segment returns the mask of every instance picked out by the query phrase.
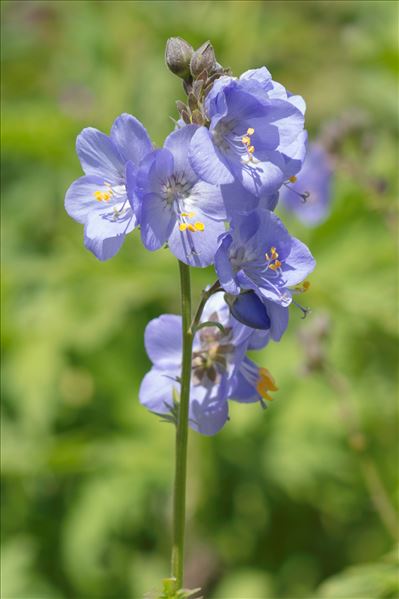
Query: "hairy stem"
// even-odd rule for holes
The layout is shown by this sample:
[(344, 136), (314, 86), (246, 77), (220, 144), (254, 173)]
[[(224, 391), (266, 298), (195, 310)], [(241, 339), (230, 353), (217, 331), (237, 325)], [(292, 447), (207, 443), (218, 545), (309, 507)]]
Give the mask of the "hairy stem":
[(182, 327), (183, 341), (183, 350), (179, 412), (176, 434), (175, 476), (174, 489), (173, 520), (173, 539), (171, 568), (172, 576), (176, 578), (176, 585), (178, 589), (183, 587), (184, 557), (185, 519), (186, 487), (187, 455), (189, 405), (191, 369), (193, 334), (191, 330), (191, 297), (190, 274), (189, 266), (179, 261), (181, 292)]

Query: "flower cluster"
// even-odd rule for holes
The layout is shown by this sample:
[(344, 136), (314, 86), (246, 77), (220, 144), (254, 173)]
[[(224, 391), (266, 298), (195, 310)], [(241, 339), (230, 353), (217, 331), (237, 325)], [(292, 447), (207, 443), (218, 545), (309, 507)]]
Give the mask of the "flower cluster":
[[(277, 388), (269, 371), (256, 366), (246, 355), (247, 350), (263, 348), (270, 340), (279, 341), (287, 327), (289, 310), (294, 294), (306, 290), (309, 283), (305, 280), (316, 264), (308, 248), (289, 233), (275, 212), (280, 190), (294, 185), (305, 160), (307, 139), (304, 123), (305, 104), (302, 98), (289, 92), (273, 79), (265, 67), (248, 71), (237, 78), (217, 63), (211, 44), (207, 42), (196, 51), (181, 38), (173, 38), (167, 43), (166, 62), (170, 70), (182, 78), (188, 103), (176, 102), (181, 117), (161, 148), (155, 148), (142, 124), (131, 115), (123, 114), (116, 119), (108, 136), (93, 128), (85, 128), (77, 138), (77, 152), (85, 175), (73, 183), (67, 192), (65, 202), (67, 212), (84, 226), (85, 245), (99, 260), (107, 260), (116, 254), (128, 234), (138, 227), (144, 248), (155, 251), (165, 246), (182, 262), (194, 268), (214, 265), (217, 277), (194, 329), (189, 420), (191, 427), (204, 434), (215, 434), (228, 419), (228, 400), (264, 403)], [(181, 317), (165, 314), (147, 324), (145, 345), (153, 366), (141, 384), (140, 401), (150, 410), (172, 421), (178, 412), (182, 358)]]

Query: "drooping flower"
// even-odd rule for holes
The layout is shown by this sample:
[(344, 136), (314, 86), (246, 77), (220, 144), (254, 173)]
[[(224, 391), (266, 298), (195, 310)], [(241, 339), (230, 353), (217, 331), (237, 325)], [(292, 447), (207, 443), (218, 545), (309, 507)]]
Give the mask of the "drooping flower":
[[(222, 330), (217, 326), (207, 326), (199, 330), (195, 335), (193, 345), (189, 421), (192, 428), (206, 435), (215, 434), (224, 424), (228, 418), (228, 400), (232, 386), (233, 375), (236, 369), (242, 362), (247, 348), (255, 332), (251, 329), (242, 325), (230, 316), (228, 308), (221, 293), (217, 293), (208, 300), (200, 322), (215, 322), (222, 326)], [(147, 352), (153, 364), (151, 371), (145, 375), (139, 393), (140, 402), (153, 412), (160, 414), (170, 414), (173, 410), (173, 401), (174, 393), (180, 394), (180, 376), (182, 357), (182, 324), (181, 317), (176, 315), (163, 315), (148, 324), (145, 333), (145, 344)]]
[(279, 304), (261, 297), (259, 293), (252, 290), (248, 290), (238, 295), (232, 295), (226, 294), (225, 298), (230, 308), (231, 314), (241, 323), (256, 330), (261, 340), (264, 336), (268, 336), (275, 341), (279, 341), (288, 326), (289, 316), (289, 309)]
[(268, 369), (258, 366), (246, 356), (234, 373), (234, 377), (231, 384), (231, 399), (239, 402), (248, 403), (260, 402), (262, 407), (266, 407), (265, 399), (270, 401), (274, 398), (269, 393), (279, 390), (275, 381)]
[(129, 163), (131, 169), (135, 169), (146, 155), (152, 150), (152, 145), (144, 126), (131, 115), (122, 114), (114, 122), (109, 136), (94, 128), (85, 128), (77, 138), (76, 150), (85, 175), (76, 180), (67, 191), (65, 199), (65, 207), (68, 214), (78, 222), (84, 224), (84, 239), (86, 247), (100, 260), (106, 260), (115, 255), (120, 248), (127, 233), (131, 232), (137, 225), (137, 219), (128, 201), (126, 189), (126, 168)]
[(324, 148), (319, 144), (314, 143), (310, 145), (303, 167), (296, 178), (282, 187), (280, 194), (281, 203), (287, 211), (293, 212), (298, 219), (306, 225), (311, 226), (316, 226), (326, 220), (330, 212), (330, 206), (332, 194), (331, 190), (332, 184), (333, 171), (330, 158)]
[(254, 290), (261, 299), (276, 303), (284, 307), (288, 306), (293, 299), (289, 287), (294, 286), (302, 282), (315, 266), (315, 261), (307, 247), (297, 239), (290, 235), (278, 217), (269, 211), (265, 210), (260, 210), (247, 216), (237, 219), (230, 231), (224, 235), (215, 257), (215, 268), (222, 286), (229, 294), (238, 295), (241, 290)]
[(257, 196), (276, 192), (283, 183), (300, 170), (306, 151), (306, 133), (304, 129), (304, 103), (296, 96), (291, 96), (278, 84), (270, 83), (270, 89), (265, 81), (266, 76), (260, 68), (255, 73), (247, 72), (239, 79), (223, 76), (215, 82), (205, 101), (205, 110), (209, 123), (209, 130), (206, 126), (199, 127), (192, 139), (190, 150), (190, 160), (193, 167), (200, 177), (213, 184), (231, 184), (236, 178), (249, 191)]
[(180, 260), (191, 266), (203, 267), (213, 263), (218, 237), (225, 231), (224, 222), (226, 213), (220, 187), (201, 181), (191, 167), (188, 160), (188, 148), (197, 128), (194, 124), (173, 131), (167, 138), (163, 149), (155, 150), (143, 163), (136, 176), (131, 178), (136, 184), (128, 185), (133, 204), (136, 196), (140, 205), (140, 221), (142, 241), (146, 248), (152, 251), (159, 249), (167, 242), (172, 253)]

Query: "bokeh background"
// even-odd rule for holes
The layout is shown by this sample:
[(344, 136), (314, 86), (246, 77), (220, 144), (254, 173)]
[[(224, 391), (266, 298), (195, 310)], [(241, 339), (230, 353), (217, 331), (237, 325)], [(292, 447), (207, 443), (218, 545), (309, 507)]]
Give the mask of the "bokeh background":
[[(82, 245), (82, 227), (67, 217), (62, 204), (67, 186), (82, 173), (73, 146), (81, 128), (90, 125), (108, 132), (115, 117), (126, 110), (145, 123), (154, 142), (161, 145), (176, 116), (174, 100), (183, 97), (180, 83), (163, 66), (164, 45), (168, 36), (181, 35), (195, 46), (210, 38), (221, 63), (237, 73), (266, 63), (276, 80), (307, 99), (307, 125), (311, 140), (332, 131), (339, 143), (331, 216), (323, 225), (310, 230), (286, 214), (288, 228), (308, 244), (319, 262), (304, 300), (313, 312), (305, 321), (293, 310), (290, 327), (283, 340), (258, 354), (257, 361), (272, 370), (280, 389), (266, 413), (254, 405), (231, 405), (231, 422), (213, 439), (191, 433), (188, 491), (187, 585), (204, 587), (208, 599), (325, 598), (398, 598), (395, 501), (397, 461), (396, 369), (397, 365), (397, 310), (395, 256), (395, 184), (397, 164), (397, 5), (393, 2), (232, 2), (2, 1), (3, 296), (2, 537), (2, 599), (135, 599), (155, 588), (168, 573), (174, 430), (138, 405), (139, 383), (150, 365), (142, 346), (145, 323), (162, 313), (179, 311), (178, 272), (174, 258), (167, 251), (145, 252), (137, 235), (131, 235), (113, 261), (100, 264)], [(212, 279), (212, 270), (194, 272), (195, 294)]]

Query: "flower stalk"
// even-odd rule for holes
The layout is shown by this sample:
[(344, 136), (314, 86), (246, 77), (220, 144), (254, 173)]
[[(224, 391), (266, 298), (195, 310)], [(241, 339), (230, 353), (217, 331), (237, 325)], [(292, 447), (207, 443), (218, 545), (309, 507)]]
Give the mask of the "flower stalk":
[(186, 494), (187, 453), (188, 435), (189, 403), (190, 390), (193, 335), (191, 328), (191, 298), (190, 267), (179, 260), (181, 295), (182, 329), (183, 339), (183, 349), (181, 379), (181, 388), (178, 420), (176, 429), (174, 499), (173, 504), (173, 538), (171, 568), (171, 574), (176, 580), (176, 585), (178, 589), (183, 587), (185, 528)]

